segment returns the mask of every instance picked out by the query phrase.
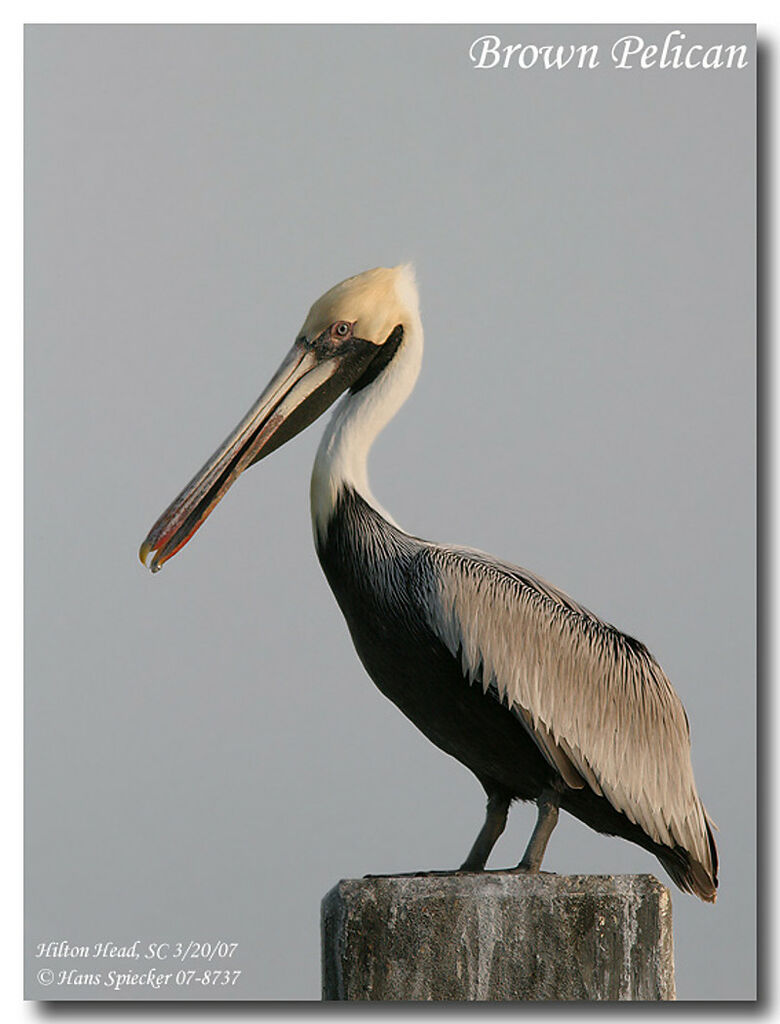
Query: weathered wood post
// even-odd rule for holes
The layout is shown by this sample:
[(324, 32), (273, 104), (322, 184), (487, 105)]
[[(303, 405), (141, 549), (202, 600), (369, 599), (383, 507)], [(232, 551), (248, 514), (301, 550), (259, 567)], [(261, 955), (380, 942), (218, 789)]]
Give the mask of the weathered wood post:
[(670, 892), (651, 875), (609, 876), (518, 875), (493, 872), (482, 874), (378, 877), (340, 881), (322, 901), (322, 988), (324, 1000), (669, 1000), (675, 998), (671, 906)]

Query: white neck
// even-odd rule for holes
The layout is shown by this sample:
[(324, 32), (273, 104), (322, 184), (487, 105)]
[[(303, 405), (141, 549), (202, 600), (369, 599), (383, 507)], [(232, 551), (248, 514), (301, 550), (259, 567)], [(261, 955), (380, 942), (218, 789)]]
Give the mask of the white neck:
[(418, 316), (404, 324), (404, 338), (393, 358), (372, 383), (356, 393), (346, 395), (338, 404), (327, 426), (317, 451), (311, 479), (311, 513), (315, 538), (324, 537), (340, 490), (347, 485), (356, 491), (389, 521), (394, 522), (372, 496), (368, 482), (367, 457), (374, 440), (395, 414), (412, 391), (420, 370), (423, 345), (422, 325)]

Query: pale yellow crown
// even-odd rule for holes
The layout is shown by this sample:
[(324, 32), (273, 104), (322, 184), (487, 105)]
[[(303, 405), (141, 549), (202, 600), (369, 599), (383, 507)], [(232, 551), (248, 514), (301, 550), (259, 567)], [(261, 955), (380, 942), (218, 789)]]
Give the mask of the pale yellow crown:
[(401, 264), (392, 268), (375, 268), (349, 278), (332, 287), (313, 304), (304, 323), (301, 333), (311, 341), (338, 320), (354, 323), (353, 336), (381, 346), (398, 324), (409, 325), (410, 320), (419, 318), (419, 300), (413, 269), (410, 264)]

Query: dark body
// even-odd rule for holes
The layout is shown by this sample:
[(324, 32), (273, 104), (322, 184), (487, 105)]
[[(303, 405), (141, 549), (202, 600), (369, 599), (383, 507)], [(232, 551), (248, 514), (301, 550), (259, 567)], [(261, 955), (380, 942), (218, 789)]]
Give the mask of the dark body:
[(562, 789), (560, 806), (598, 832), (624, 837), (657, 855), (678, 885), (690, 871), (690, 857), (679, 845), (673, 849), (655, 842), (636, 824), (587, 786), (577, 789), (567, 787), (543, 755), (516, 714), (480, 685), (466, 680), (459, 661), (432, 631), (424, 616), (422, 576), (435, 570), (427, 554), (431, 546), (391, 525), (354, 490), (342, 489), (324, 539), (317, 538), (317, 551), (323, 569), (346, 620), (359, 658), (376, 685), (431, 742), (472, 770), (490, 798), (535, 801), (547, 786), (558, 784)]

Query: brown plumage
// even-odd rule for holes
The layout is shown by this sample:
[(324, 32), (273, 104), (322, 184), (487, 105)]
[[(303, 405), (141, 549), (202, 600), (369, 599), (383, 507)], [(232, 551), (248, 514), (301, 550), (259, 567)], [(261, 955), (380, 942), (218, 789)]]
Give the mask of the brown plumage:
[(703, 899), (715, 901), (717, 881), (717, 855), (710, 822), (696, 789), (690, 757), (690, 731), (685, 709), (662, 669), (644, 645), (606, 623), (552, 585), (529, 572), (468, 549), (434, 547), (430, 549), (435, 591), (424, 604), (429, 611), (429, 624), (453, 654), (460, 654), (463, 672), (469, 680), (490, 691), (521, 719), (545, 758), (572, 790), (587, 786), (644, 831), (657, 845), (685, 849), (692, 859), (687, 886)]

